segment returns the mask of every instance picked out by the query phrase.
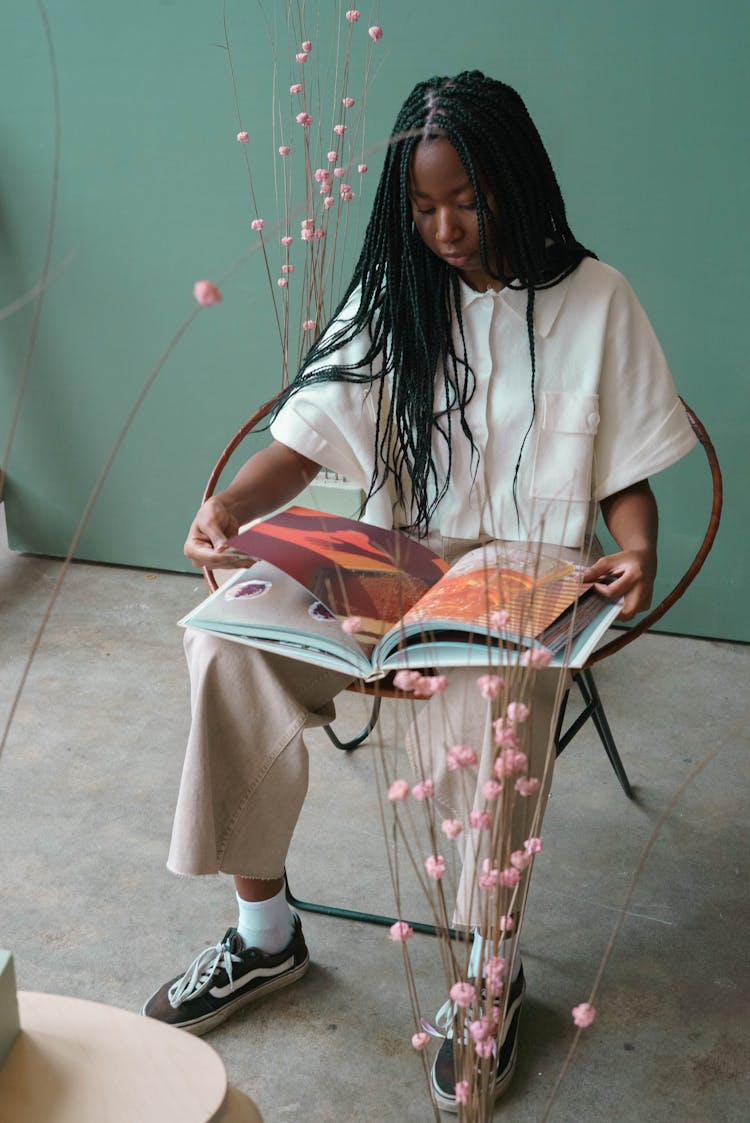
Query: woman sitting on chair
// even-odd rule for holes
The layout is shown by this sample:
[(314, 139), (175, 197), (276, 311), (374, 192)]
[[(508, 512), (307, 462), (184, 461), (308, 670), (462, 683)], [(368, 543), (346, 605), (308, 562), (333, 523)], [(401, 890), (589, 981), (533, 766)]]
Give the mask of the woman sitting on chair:
[[(487, 540), (552, 543), (557, 553), (589, 565), (586, 575), (610, 598), (624, 598), (622, 620), (649, 607), (656, 568), (657, 509), (647, 478), (682, 457), (695, 442), (656, 338), (628, 283), (574, 238), (548, 155), (521, 98), (512, 88), (474, 71), (417, 84), (396, 119), (359, 260), (345, 296), (278, 407), (271, 428), (273, 443), (250, 458), (227, 487), (200, 507), (184, 548), (197, 567), (237, 566), (226, 542), (241, 524), (280, 507), (305, 487), (322, 465), (340, 472), (366, 492), (363, 520), (422, 538), (450, 561)], [(190, 630), (185, 634), (194, 709), (168, 864), (179, 875), (230, 873), (235, 883), (240, 921), (148, 1001), (144, 1013), (201, 1034), (255, 998), (300, 979), (309, 961), (299, 919), (286, 904), (283, 878), (286, 856), (308, 783), (303, 728), (331, 721), (333, 697), (347, 684), (344, 676)], [(407, 740), (420, 777), (433, 776), (437, 798), (467, 825), (494, 752), (491, 708), (477, 706), (476, 669), (451, 672), (449, 690), (424, 705)], [(557, 712), (557, 672), (539, 671), (531, 701), (530, 775), (547, 777), (533, 798), (518, 801), (508, 832), (518, 846), (547, 797), (552, 767), (545, 767)], [(524, 978), (519, 957), (507, 956), (508, 1000), (495, 1054), (495, 1090), (502, 1093), (512, 1075)], [(457, 1110), (450, 1024), (432, 1073), (433, 1095), (443, 1109)], [(479, 758), (469, 799), (445, 765), (445, 754), (457, 731)], [(475, 868), (467, 857), (456, 903), (458, 923), (477, 923), (469, 912)], [(603, 558), (591, 531), (597, 503), (620, 550)], [(474, 943), (503, 956), (502, 933), (493, 932)], [(483, 963), (473, 961), (469, 976), (481, 981)]]

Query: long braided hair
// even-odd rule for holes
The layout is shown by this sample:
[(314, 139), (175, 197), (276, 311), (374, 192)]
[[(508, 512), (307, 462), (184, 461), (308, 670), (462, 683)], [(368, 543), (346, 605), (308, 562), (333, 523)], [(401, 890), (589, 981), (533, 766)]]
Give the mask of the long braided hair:
[[(368, 499), (392, 477), (404, 515), (402, 526), (421, 536), (427, 535), (432, 514), (449, 487), (453, 427), (457, 424), (471, 446), (474, 473), (480, 459), (464, 412), (476, 383), (466, 354), (458, 272), (430, 251), (414, 228), (409, 193), (409, 163), (416, 144), (431, 138), (447, 139), (459, 155), (475, 194), (482, 266), (487, 274), (528, 293), (526, 317), (530, 352), (531, 420), (518, 455), (513, 484), (514, 500), (521, 456), (534, 419), (536, 368), (533, 319), (535, 290), (555, 285), (574, 270), (584, 256), (594, 256), (574, 238), (567, 221), (561, 192), (543, 143), (520, 96), (514, 89), (475, 70), (452, 77), (435, 77), (416, 85), (396, 118), (361, 252), (354, 273), (332, 322), (359, 288), (359, 306), (350, 319), (324, 332), (310, 350), (298, 375), (280, 400), (278, 408), (304, 386), (337, 380), (367, 384), (376, 398), (376, 446)], [(325, 359), (363, 332), (371, 343), (359, 362), (351, 366), (325, 365)], [(439, 480), (432, 451), (436, 431), (448, 447), (448, 477)], [(436, 415), (434, 407), (436, 380), (441, 378), (447, 409)], [(455, 348), (451, 322), (456, 321), (461, 347)]]

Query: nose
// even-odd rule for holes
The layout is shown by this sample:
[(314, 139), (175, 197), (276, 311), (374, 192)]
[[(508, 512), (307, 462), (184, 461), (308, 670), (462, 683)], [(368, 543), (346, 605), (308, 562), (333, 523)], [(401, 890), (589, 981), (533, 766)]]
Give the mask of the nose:
[(440, 243), (451, 244), (460, 240), (462, 232), (456, 221), (455, 216), (449, 209), (438, 210), (436, 220), (435, 237)]

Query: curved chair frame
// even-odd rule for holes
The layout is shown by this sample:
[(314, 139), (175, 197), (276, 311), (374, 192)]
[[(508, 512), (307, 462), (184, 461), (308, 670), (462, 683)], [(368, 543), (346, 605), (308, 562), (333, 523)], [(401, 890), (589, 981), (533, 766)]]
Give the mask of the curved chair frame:
[[(705, 533), (689, 566), (670, 592), (632, 627), (622, 630), (619, 635), (593, 652), (584, 667), (571, 675), (582, 695), (584, 708), (563, 734), (562, 728), (568, 696), (564, 698), (555, 735), (556, 753), (560, 754), (587, 721), (592, 720), (623, 790), (629, 799), (634, 798), (628, 778), (616, 747), (591, 670), (596, 663), (620, 651), (653, 626), (681, 597), (700, 571), (711, 549), (719, 527), (723, 501), (723, 482), (720, 468), (714, 447), (703, 424), (685, 400), (681, 399), (692, 428), (706, 455), (712, 480), (712, 505)], [(399, 698), (412, 697), (396, 689), (378, 684), (371, 686), (353, 684), (350, 689), (373, 696), (373, 705), (367, 725), (358, 735), (346, 742), (341, 742), (330, 726), (324, 727), (332, 743), (341, 750), (350, 751), (362, 744), (373, 730), (378, 720), (381, 702), (384, 697)], [(203, 502), (211, 497), (230, 458), (244, 440), (272, 410), (278, 399), (277, 395), (256, 411), (240, 428), (221, 454), (210, 476), (203, 494)], [(287, 898), (294, 907), (308, 911), (381, 925), (392, 925), (396, 918), (298, 900), (287, 886)], [(410, 921), (415, 931), (436, 934), (434, 925)], [(215, 590), (218, 586), (212, 570), (204, 568), (204, 577), (210, 589)]]

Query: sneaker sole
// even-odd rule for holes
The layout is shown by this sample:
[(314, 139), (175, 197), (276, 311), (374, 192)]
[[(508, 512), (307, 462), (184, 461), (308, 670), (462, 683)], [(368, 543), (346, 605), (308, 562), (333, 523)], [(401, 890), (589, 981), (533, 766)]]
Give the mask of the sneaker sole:
[[(290, 985), (302, 978), (309, 968), (309, 953), (301, 964), (284, 974), (269, 980), (247, 992), (229, 1001), (219, 1009), (191, 1021), (169, 1023), (174, 1027), (197, 1036), (208, 1033), (247, 1005), (267, 995)], [(147, 1016), (145, 1005), (140, 1014)]]

